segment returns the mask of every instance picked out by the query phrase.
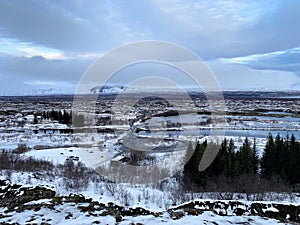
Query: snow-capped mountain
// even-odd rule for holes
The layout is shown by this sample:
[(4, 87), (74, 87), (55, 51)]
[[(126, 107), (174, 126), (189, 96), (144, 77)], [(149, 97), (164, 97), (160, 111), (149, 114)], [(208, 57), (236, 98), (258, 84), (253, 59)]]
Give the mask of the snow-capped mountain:
[(118, 93), (122, 91), (124, 87), (119, 85), (115, 86), (109, 85), (106, 85), (102, 86), (96, 86), (90, 89), (90, 93), (96, 94), (99, 93), (104, 93), (111, 94)]

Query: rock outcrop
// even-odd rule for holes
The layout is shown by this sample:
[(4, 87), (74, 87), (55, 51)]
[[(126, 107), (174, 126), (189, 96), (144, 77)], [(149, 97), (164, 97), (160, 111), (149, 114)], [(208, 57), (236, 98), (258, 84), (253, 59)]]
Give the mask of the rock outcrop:
[(54, 197), (56, 192), (46, 187), (37, 186), (33, 187), (23, 187), (20, 185), (11, 184), (9, 181), (5, 180), (0, 180), (0, 207), (6, 207), (9, 209), (13, 209), (17, 206), (23, 205), (24, 204), (28, 202), (44, 199), (50, 199)]
[(194, 201), (180, 205), (181, 206), (174, 207), (168, 210), (171, 216), (174, 212), (184, 212), (190, 215), (196, 215), (200, 214), (204, 211), (211, 211), (218, 215), (225, 216), (233, 215), (237, 216), (248, 215), (257, 215), (263, 217), (278, 219), (278, 220), (290, 222), (300, 222), (300, 206), (291, 204), (271, 203), (250, 202), (230, 201), (216, 201), (212, 200), (210, 201)]
[[(100, 216), (105, 216), (109, 215), (114, 217), (117, 223), (118, 222), (122, 221), (123, 217), (133, 217), (147, 215), (158, 217), (166, 212), (154, 212), (140, 207), (134, 208), (127, 208), (111, 202), (104, 204), (79, 194), (71, 194), (68, 196), (56, 196), (54, 191), (49, 188), (40, 186), (30, 187), (25, 187), (13, 184), (6, 180), (0, 180), (0, 208), (7, 208), (6, 212), (23, 212), (26, 210), (31, 210), (38, 211), (42, 208), (46, 208), (54, 210), (56, 206), (71, 203), (84, 214)], [(205, 211), (211, 211), (220, 216), (238, 216), (257, 215), (262, 217), (273, 218), (285, 222), (289, 222), (300, 223), (300, 205), (275, 203), (255, 202), (245, 202), (230, 200), (223, 201), (209, 200), (197, 201), (193, 201), (177, 206), (171, 208), (167, 211), (171, 219), (177, 220), (187, 215), (197, 216), (201, 214)], [(72, 217), (71, 215), (66, 215), (64, 219), (68, 219)], [(0, 218), (4, 218), (6, 214), (0, 215)], [(37, 202), (32, 201), (42, 200)]]

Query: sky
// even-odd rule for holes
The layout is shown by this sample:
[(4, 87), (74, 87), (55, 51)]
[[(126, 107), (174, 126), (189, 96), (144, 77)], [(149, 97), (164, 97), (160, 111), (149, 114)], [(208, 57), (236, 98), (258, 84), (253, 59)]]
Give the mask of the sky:
[[(125, 44), (145, 40), (158, 40), (171, 42), (186, 47), (204, 60), (216, 76), (218, 81), (223, 89), (262, 90), (300, 90), (300, 0), (259, 0), (255, 1), (237, 0), (204, 0), (200, 1), (184, 0), (132, 0), (128, 1), (110, 0), (51, 0), (0, 0), (0, 94), (27, 93), (42, 90), (52, 89), (63, 92), (74, 92), (78, 83), (89, 65), (112, 49)], [(162, 73), (167, 74), (179, 83), (186, 79), (170, 69), (161, 69)], [(124, 74), (129, 76), (135, 73), (142, 73), (142, 67), (128, 69)], [(143, 69), (152, 70), (148, 63)]]

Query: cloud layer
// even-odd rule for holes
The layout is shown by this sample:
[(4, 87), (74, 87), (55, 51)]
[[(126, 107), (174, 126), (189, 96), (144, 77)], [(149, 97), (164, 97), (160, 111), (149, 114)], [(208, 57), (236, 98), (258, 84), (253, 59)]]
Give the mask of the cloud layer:
[(267, 0), (261, 1), (215, 0), (195, 1), (171, 0), (121, 1), (86, 1), (82, 0), (52, 1), (32, 1), (2, 0), (0, 4), (0, 89), (4, 92), (8, 91), (8, 86), (14, 84), (16, 88), (23, 91), (38, 87), (57, 87), (62, 84), (76, 85), (88, 65), (109, 50), (119, 45), (135, 41), (154, 39), (174, 42), (188, 48), (205, 60), (216, 74), (223, 87), (232, 89), (241, 88), (298, 89), (300, 81), (300, 16), (299, 12), (300, 1), (294, 0), (286, 1), (282, 0), (278, 1)]

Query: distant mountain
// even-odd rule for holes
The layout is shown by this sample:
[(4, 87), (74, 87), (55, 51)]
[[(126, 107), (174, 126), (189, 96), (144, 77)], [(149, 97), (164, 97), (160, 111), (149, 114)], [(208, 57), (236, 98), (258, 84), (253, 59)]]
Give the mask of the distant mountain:
[(74, 94), (74, 90), (70, 89), (71, 90), (66, 89), (50, 88), (46, 88), (44, 89), (40, 89), (26, 90), (22, 91), (14, 92), (13, 91), (4, 93), (0, 93), (0, 96), (29, 96), (34, 95), (32, 96), (39, 95), (51, 95), (68, 94)]
[[(127, 88), (121, 85), (108, 85), (100, 86), (98, 85), (94, 87), (81, 94), (117, 94), (121, 92), (126, 93), (173, 93), (179, 90), (172, 88), (165, 88), (161, 89), (146, 87), (141, 87)], [(244, 96), (244, 95), (253, 96), (265, 96), (267, 95), (273, 97), (300, 97), (300, 84), (296, 84), (293, 89), (289, 90), (255, 89), (224, 89), (222, 93), (226, 96), (233, 94), (236, 95), (239, 93)], [(63, 89), (61, 88), (42, 88), (29, 90), (17, 91), (11, 90), (13, 91), (0, 93), (0, 96), (26, 96), (59, 95), (63, 95), (76, 94), (76, 88), (72, 86), (73, 87), (67, 87)], [(200, 93), (205, 94), (200, 88), (195, 88), (187, 87), (180, 91), (185, 91), (188, 93)], [(213, 89), (209, 91), (214, 91)]]
[(106, 85), (102, 86), (96, 86), (90, 89), (90, 93), (96, 94), (100, 93), (104, 93), (111, 94), (118, 93), (122, 91), (124, 87), (120, 85), (117, 86), (113, 85), (115, 86), (109, 85)]

